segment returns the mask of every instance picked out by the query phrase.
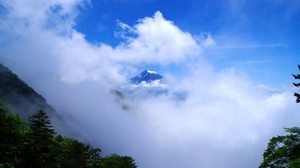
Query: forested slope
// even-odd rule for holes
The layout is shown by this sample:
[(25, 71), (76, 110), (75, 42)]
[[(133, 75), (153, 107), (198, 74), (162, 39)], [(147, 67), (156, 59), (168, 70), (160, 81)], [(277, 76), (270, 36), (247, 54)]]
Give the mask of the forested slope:
[(48, 104), (46, 100), (6, 67), (0, 64), (0, 168), (4, 167), (11, 168), (13, 167), (28, 168), (88, 168), (92, 167), (99, 168), (136, 168), (133, 157), (127, 156), (122, 156), (115, 154), (105, 157), (100, 155), (101, 149), (97, 147), (92, 147), (88, 144), (79, 141), (72, 138), (57, 134), (51, 122), (53, 120), (66, 130), (70, 128), (53, 108)]

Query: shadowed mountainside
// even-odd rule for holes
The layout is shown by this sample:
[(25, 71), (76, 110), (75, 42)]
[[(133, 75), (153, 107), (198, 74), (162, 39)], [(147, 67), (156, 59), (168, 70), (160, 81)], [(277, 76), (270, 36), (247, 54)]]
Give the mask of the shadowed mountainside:
[(0, 63), (0, 101), (4, 103), (10, 111), (14, 113), (19, 115), (23, 120), (28, 121), (28, 117), (40, 110), (42, 110), (46, 112), (54, 126), (57, 132), (71, 136), (76, 134), (66, 122), (56, 111), (52, 106), (48, 104), (45, 98), (36, 92), (36, 91), (23, 81), (15, 74), (10, 70), (6, 67)]

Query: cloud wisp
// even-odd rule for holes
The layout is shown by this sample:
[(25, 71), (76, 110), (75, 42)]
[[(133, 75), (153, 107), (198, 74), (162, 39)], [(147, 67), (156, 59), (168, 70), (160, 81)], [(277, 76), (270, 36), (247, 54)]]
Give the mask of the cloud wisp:
[[(77, 5), (83, 5), (85, 1), (73, 0), (45, 2), (41, 1), (23, 4), (17, 0), (12, 1), (0, 1), (1, 6), (7, 11), (1, 14), (0, 34), (3, 38), (0, 42), (0, 60), (18, 74), (45, 97), (61, 113), (66, 113), (76, 118), (86, 137), (92, 144), (102, 147), (104, 151), (113, 152), (133, 156), (139, 166), (143, 168), (188, 167), (256, 167), (262, 158), (263, 151), (269, 138), (279, 132), (285, 126), (294, 126), (295, 122), (294, 118), (299, 118), (294, 110), (293, 99), (291, 91), (276, 91), (262, 87), (255, 86), (252, 81), (243, 75), (232, 69), (227, 69), (215, 71), (212, 65), (202, 59), (204, 49), (213, 45), (217, 45), (212, 36), (199, 40), (188, 32), (184, 32), (171, 21), (164, 18), (161, 12), (156, 12), (153, 16), (140, 19), (136, 25), (130, 26), (125, 23), (119, 22), (120, 30), (117, 34), (123, 41), (115, 47), (103, 43), (92, 44), (87, 41), (83, 34), (74, 29), (75, 19), (78, 14)], [(169, 93), (183, 91), (188, 94), (184, 101), (176, 101), (168, 94), (133, 101), (134, 107), (131, 111), (124, 111), (108, 91), (127, 82), (128, 76), (137, 71), (139, 64), (156, 64), (162, 66), (173, 64), (184, 67), (188, 70), (184, 76), (177, 76), (171, 73), (165, 73)]]

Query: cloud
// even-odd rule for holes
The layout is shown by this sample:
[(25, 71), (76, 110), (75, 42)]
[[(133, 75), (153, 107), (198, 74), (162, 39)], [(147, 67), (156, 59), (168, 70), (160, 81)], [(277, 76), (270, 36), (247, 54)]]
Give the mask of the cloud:
[[(273, 131), (282, 129), (287, 120), (281, 120), (287, 110), (291, 116), (296, 114), (292, 112), (292, 93), (287, 91), (281, 91), (275, 92), (253, 85), (251, 81), (231, 69), (220, 72), (209, 71), (199, 68), (187, 77), (183, 79), (176, 80), (168, 85), (170, 92), (179, 90), (183, 90), (187, 92), (188, 96), (184, 102), (174, 102), (171, 97), (164, 95), (137, 101), (138, 108), (135, 112), (137, 117), (142, 121), (148, 130), (146, 134), (151, 137), (151, 144), (154, 143), (153, 150), (159, 150), (159, 155), (152, 156), (154, 152), (144, 153), (142, 157), (153, 158), (153, 161), (143, 165), (143, 167), (250, 167), (258, 166), (261, 159), (264, 148)], [(135, 141), (130, 145), (134, 146)], [(148, 141), (143, 145), (147, 146)], [(139, 154), (135, 155), (140, 158)]]
[[(116, 47), (116, 53), (117, 59), (126, 62), (139, 63), (144, 62), (149, 63), (170, 64), (168, 63), (176, 62), (187, 59), (187, 57), (192, 56), (199, 56), (201, 49), (194, 39), (190, 33), (184, 32), (179, 29), (173, 22), (167, 20), (163, 17), (161, 12), (157, 11), (153, 17), (148, 17), (141, 19), (133, 28), (123, 23), (119, 24), (124, 31), (129, 32), (134, 34), (135, 36), (130, 36), (126, 38), (126, 42)], [(121, 33), (124, 35), (124, 32)]]
[[(184, 61), (191, 58), (200, 56), (202, 46), (198, 45), (191, 34), (182, 31), (170, 21), (165, 19), (160, 12), (156, 12), (154, 17), (147, 17), (142, 19), (133, 27), (118, 21), (121, 31), (116, 34), (126, 40), (114, 48), (106, 44), (102, 43), (94, 45), (86, 41), (84, 35), (73, 28), (73, 20), (77, 12), (76, 3), (82, 4), (84, 2), (70, 1), (66, 2), (62, 2), (27, 4), (24, 8), (21, 8), (22, 4), (18, 3), (4, 3), (4, 5), (9, 11), (6, 17), (6, 22), (1, 22), (4, 28), (2, 34), (9, 39), (2, 42), (13, 48), (20, 44), (27, 42), (26, 47), (20, 46), (24, 51), (17, 50), (13, 55), (17, 56), (21, 59), (28, 59), (22, 53), (32, 54), (34, 58), (33, 61), (42, 62), (48, 61), (55, 62), (55, 71), (59, 71), (60, 77), (64, 80), (70, 83), (80, 82), (86, 80), (97, 80), (100, 78), (104, 78), (115, 83), (124, 82), (124, 75), (127, 76), (122, 71), (138, 64), (147, 64), (154, 63), (167, 65), (175, 62)], [(38, 18), (31, 12), (36, 4), (42, 6), (37, 12)], [(43, 56), (48, 48), (51, 48), (47, 56)], [(18, 43), (14, 41), (9, 42), (13, 37), (18, 39)], [(44, 41), (35, 49), (36, 44)], [(32, 47), (32, 51), (27, 49)], [(14, 49), (9, 49), (10, 53)], [(11, 34), (8, 37), (7, 33)]]
[[(83, 5), (85, 1), (70, 0), (60, 1), (39, 1), (31, 2), (13, 1), (0, 1), (1, 5), (8, 11), (2, 16), (0, 36), (4, 38), (0, 42), (0, 61), (8, 66), (39, 92), (62, 114), (72, 115), (78, 121), (76, 124), (90, 142), (94, 145), (100, 146), (106, 154), (113, 152), (133, 156), (140, 167), (144, 168), (187, 167), (257, 167), (262, 158), (262, 154), (270, 137), (282, 132), (284, 126), (294, 126), (299, 115), (296, 111), (291, 91), (285, 90), (276, 90), (257, 86), (243, 74), (234, 69), (223, 69), (218, 71), (208, 62), (198, 58), (203, 58), (207, 47), (218, 45), (218, 41), (211, 34), (200, 38), (183, 31), (172, 22), (164, 18), (161, 12), (157, 12), (151, 17), (141, 18), (133, 27), (118, 21), (120, 30), (117, 34), (121, 39), (120, 44), (114, 47), (104, 43), (92, 44), (85, 39), (85, 35), (74, 29), (75, 19), (78, 14), (77, 5)], [(125, 112), (108, 91), (125, 83), (131, 73), (137, 70), (139, 64), (156, 64), (163, 66), (174, 63), (189, 70), (179, 77), (167, 71), (165, 76), (170, 94), (163, 94), (159, 96), (132, 100), (133, 108)], [(185, 101), (177, 101), (172, 97), (172, 93), (182, 92), (187, 94)]]

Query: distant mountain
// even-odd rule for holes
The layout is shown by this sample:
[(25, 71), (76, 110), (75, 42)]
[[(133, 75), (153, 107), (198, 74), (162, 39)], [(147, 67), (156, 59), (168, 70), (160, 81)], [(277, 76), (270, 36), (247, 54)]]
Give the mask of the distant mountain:
[(138, 105), (137, 101), (142, 100), (149, 98), (155, 98), (159, 96), (166, 96), (175, 103), (177, 103), (184, 102), (188, 96), (188, 92), (184, 90), (170, 90), (166, 81), (161, 81), (163, 78), (163, 76), (152, 70), (145, 70), (140, 73), (134, 77), (130, 78), (130, 83), (126, 85), (119, 86), (118, 88), (112, 89), (111, 88), (110, 93), (114, 98), (115, 100), (124, 110), (129, 111), (135, 109)]
[(46, 99), (39, 94), (27, 84), (23, 81), (15, 74), (6, 67), (0, 64), (0, 102), (4, 104), (12, 112), (19, 115), (23, 120), (27, 121), (29, 116), (31, 116), (39, 110), (45, 111), (50, 118), (55, 128), (59, 128), (58, 132), (64, 134), (66, 133), (70, 135), (74, 133), (70, 128), (71, 128), (56, 111), (52, 106), (47, 103)]
[(140, 73), (132, 78), (130, 80), (132, 84), (127, 87), (125, 93), (124, 91), (125, 95), (126, 95), (130, 97), (147, 97), (156, 96), (168, 93), (167, 84), (162, 83), (161, 78), (162, 80), (163, 76), (152, 70), (145, 70)]
[(163, 78), (163, 76), (159, 74), (154, 71), (150, 70), (144, 70), (144, 71), (137, 75), (131, 78), (130, 77), (130, 81), (134, 84), (139, 84), (143, 82), (150, 83), (156, 80), (159, 80)]
[(167, 94), (168, 90), (166, 89), (167, 85), (161, 83), (161, 78), (162, 80), (163, 76), (152, 70), (145, 70), (140, 73), (134, 77), (130, 78), (130, 83), (126, 85), (119, 86), (118, 88), (112, 89), (111, 88), (110, 93), (121, 106), (124, 110), (130, 110), (135, 107), (134, 99), (145, 98), (156, 96), (164, 94)]

